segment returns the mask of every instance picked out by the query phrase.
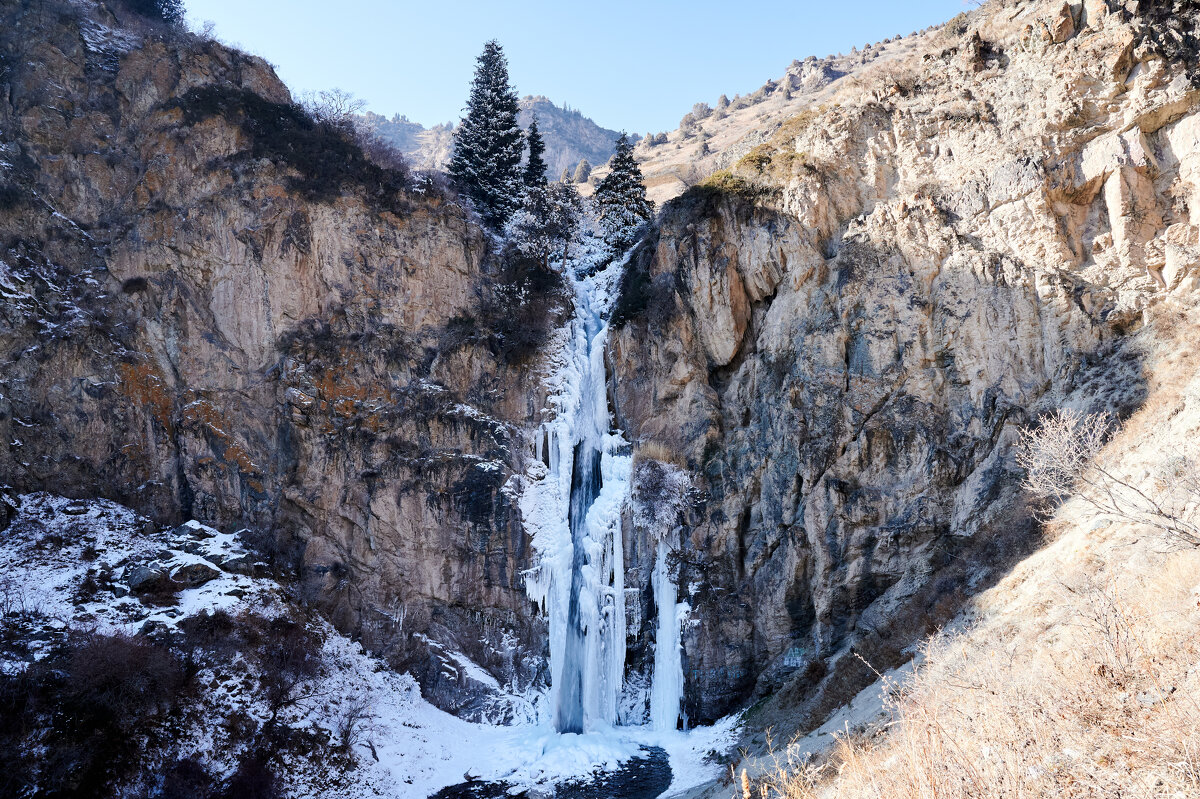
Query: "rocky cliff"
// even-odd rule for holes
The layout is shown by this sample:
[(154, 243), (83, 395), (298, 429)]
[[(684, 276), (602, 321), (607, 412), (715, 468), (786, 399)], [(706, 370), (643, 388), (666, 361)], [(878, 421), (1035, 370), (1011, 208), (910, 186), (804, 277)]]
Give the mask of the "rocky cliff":
[(763, 719), (783, 731), (809, 726), (884, 669), (904, 661), (907, 647), (951, 618), (965, 597), (984, 586), (1037, 537), (1012, 456), (1016, 433), (1074, 389), (1094, 408), (1126, 414), (1145, 394), (1139, 357), (1123, 338), (1163, 308), (1195, 308), (1200, 151), (1194, 6), (1163, 4), (1137, 13), (1114, 4), (992, 3), (906, 59), (886, 63), (797, 117), (734, 165), (665, 206), (659, 230), (631, 261), (610, 353), (618, 419), (642, 460), (674, 464), (692, 474), (694, 499), (678, 520), (680, 587), (692, 605), (683, 640), (689, 717), (708, 721), (756, 699), (774, 694)]
[[(519, 685), (534, 679), (538, 664), (523, 662), (513, 651), (539, 651), (544, 634), (528, 613), (520, 571), (528, 558), (526, 539), (504, 482), (522, 456), (513, 441), (540, 403), (522, 365), (537, 335), (563, 307), (550, 288), (515, 297), (523, 279), (495, 257), (490, 238), (436, 186), (377, 167), (350, 143), (301, 114), (267, 63), (253, 57), (96, 6), (49, 2), (4, 5), (2, 21), (4, 80), (0, 85), (0, 432), (0, 484), (122, 500), (163, 523), (198, 517), (230, 528), (245, 527), (337, 625), (427, 678), (425, 687), (456, 708), (462, 674), (442, 666), (446, 650), (459, 649)], [(526, 324), (530, 301), (540, 323)]]

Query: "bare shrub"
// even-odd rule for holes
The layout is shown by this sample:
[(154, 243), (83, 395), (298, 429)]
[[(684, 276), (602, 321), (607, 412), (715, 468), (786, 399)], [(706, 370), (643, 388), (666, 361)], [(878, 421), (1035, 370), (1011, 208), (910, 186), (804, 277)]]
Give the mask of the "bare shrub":
[(366, 102), (351, 93), (338, 88), (325, 91), (307, 92), (301, 96), (300, 104), (316, 122), (329, 125), (348, 132), (353, 131), (355, 127), (355, 117), (366, 107)]
[(350, 753), (355, 745), (361, 741), (374, 715), (370, 710), (371, 704), (371, 698), (365, 695), (360, 695), (353, 698), (347, 703), (342, 706), (336, 720), (335, 729), (338, 745), (343, 752)]
[(182, 660), (166, 648), (141, 638), (68, 632), (62, 645), (46, 658), (31, 663), (21, 671), (0, 675), (0, 796), (44, 796), (103, 797), (118, 795), (115, 789), (139, 771), (143, 753), (165, 740), (167, 725), (191, 679)]
[(1200, 548), (1200, 528), (1195, 519), (1197, 503), (1200, 499), (1200, 466), (1190, 457), (1181, 454), (1164, 460), (1153, 487), (1144, 489), (1120, 471), (1103, 452), (1106, 443), (1120, 428), (1107, 414), (1082, 414), (1072, 408), (1047, 416), (1039, 427), (1023, 433), (1017, 462), (1027, 471), (1025, 485), (1036, 496), (1047, 501), (1062, 501), (1069, 497), (1077, 497), (1096, 511), (1118, 519), (1149, 526), (1158, 530), (1174, 543)]

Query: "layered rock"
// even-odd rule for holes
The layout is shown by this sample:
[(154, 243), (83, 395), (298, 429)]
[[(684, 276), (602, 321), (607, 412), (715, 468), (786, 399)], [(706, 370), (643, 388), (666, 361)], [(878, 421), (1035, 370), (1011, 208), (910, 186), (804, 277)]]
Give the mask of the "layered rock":
[(658, 233), (632, 261), (610, 353), (619, 420), (640, 458), (673, 463), (690, 471), (697, 494), (680, 524), (680, 593), (693, 607), (684, 636), (687, 715), (702, 722), (774, 692), (767, 720), (785, 730), (808, 726), (883, 670), (907, 658), (905, 650), (953, 615), (966, 597), (995, 576), (1035, 535), (1012, 454), (1018, 431), (1080, 384), (1097, 408), (1126, 413), (1144, 396), (1136, 358), (1122, 340), (1157, 304), (1195, 305), (1198, 112), (1194, 50), (1168, 51), (1195, 31), (1191, 9), (1137, 15), (1096, 2), (1084, 8), (1052, 3), (996, 4), (975, 13), (961, 30), (942, 30), (931, 49), (883, 66), (793, 120), (739, 163), (666, 206)]

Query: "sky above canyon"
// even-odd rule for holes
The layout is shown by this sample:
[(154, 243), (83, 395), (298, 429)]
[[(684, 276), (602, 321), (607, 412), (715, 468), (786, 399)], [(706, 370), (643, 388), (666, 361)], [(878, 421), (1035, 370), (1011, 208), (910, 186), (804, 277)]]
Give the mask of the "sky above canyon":
[(558, 104), (576, 108), (605, 127), (640, 133), (673, 129), (695, 101), (714, 103), (719, 95), (753, 92), (769, 78), (778, 78), (793, 59), (833, 54), (942, 22), (967, 8), (962, 0), (847, 0), (840, 2), (753, 0), (694, 0), (690, 3), (611, 0), (599, 3), (475, 0), (413, 3), (357, 0), (334, 3), (297, 0), (284, 4), (251, 0), (187, 0), (188, 18), (195, 23), (214, 22), (216, 37), (270, 60), (295, 93), (341, 87), (366, 101), (368, 109), (388, 116), (397, 113), (428, 126), (460, 119), (476, 57), (487, 39), (496, 38), (506, 48), (512, 81), (520, 94), (545, 95)]

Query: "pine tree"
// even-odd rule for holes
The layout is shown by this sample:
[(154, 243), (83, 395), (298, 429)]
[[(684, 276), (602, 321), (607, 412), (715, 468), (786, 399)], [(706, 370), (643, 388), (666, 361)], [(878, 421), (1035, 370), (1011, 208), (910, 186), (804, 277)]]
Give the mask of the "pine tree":
[(653, 205), (647, 198), (642, 174), (633, 156), (633, 146), (623, 132), (616, 142), (616, 151), (609, 163), (610, 171), (598, 184), (595, 194), (595, 201), (599, 209), (601, 227), (608, 243), (614, 252), (620, 252), (628, 248), (634, 241), (638, 230), (653, 217)]
[(493, 40), (487, 42), (478, 60), (465, 116), (455, 135), (454, 152), (449, 165), (449, 172), (475, 204), (484, 222), (495, 229), (500, 229), (521, 203), (523, 195), (521, 163), (525, 139), (517, 122), (518, 106), (516, 91), (510, 86), (506, 61), (500, 44)]
[(546, 166), (543, 156), (545, 145), (538, 128), (536, 114), (531, 120), (526, 136), (529, 153), (524, 172), (524, 183), (527, 189), (545, 185), (547, 181), (546, 176)]
[(182, 26), (185, 20), (185, 12), (183, 6), (183, 0), (126, 0), (125, 7), (141, 16), (160, 21), (172, 26), (178, 27)]
[(564, 167), (560, 177), (560, 182), (564, 183), (568, 183), (572, 181), (570, 170)]
[(586, 183), (590, 176), (592, 167), (585, 157), (578, 164), (573, 175), (573, 182), (578, 183)]

